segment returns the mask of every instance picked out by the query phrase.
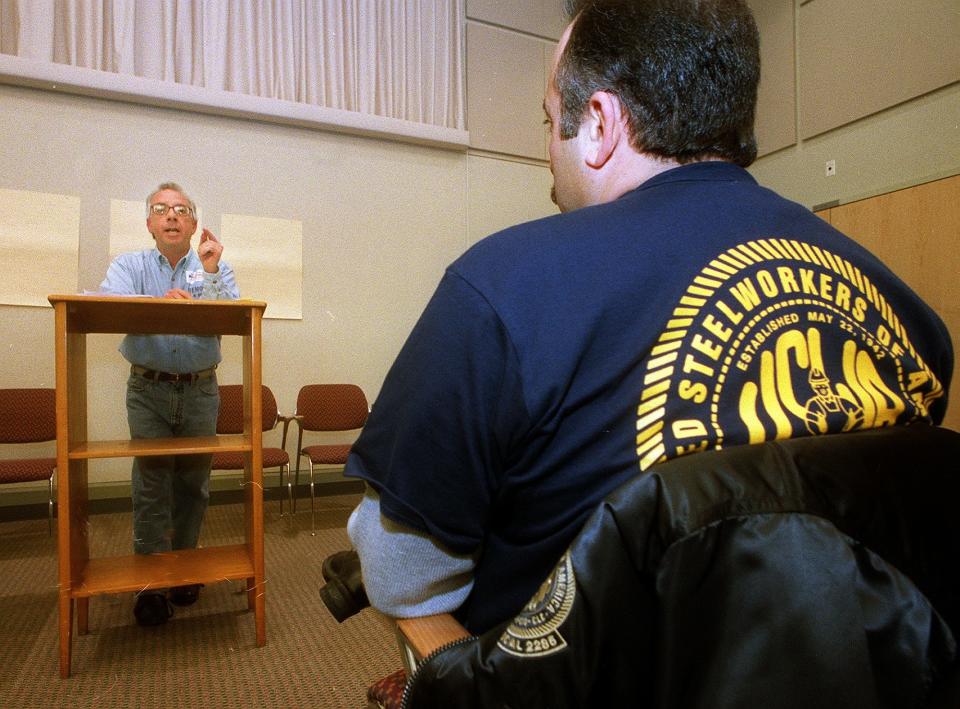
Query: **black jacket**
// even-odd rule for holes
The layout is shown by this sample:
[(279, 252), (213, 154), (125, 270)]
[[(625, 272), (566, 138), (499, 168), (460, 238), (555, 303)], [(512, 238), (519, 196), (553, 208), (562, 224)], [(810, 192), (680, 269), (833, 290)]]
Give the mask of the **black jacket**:
[(430, 656), (411, 680), (405, 698), (407, 707), (512, 707), (516, 709), (624, 706), (687, 709), (763, 708), (960, 707), (956, 637), (960, 637), (960, 474), (960, 434), (923, 425), (767, 443), (681, 457), (633, 479), (608, 498), (590, 519), (539, 593), (512, 622)]

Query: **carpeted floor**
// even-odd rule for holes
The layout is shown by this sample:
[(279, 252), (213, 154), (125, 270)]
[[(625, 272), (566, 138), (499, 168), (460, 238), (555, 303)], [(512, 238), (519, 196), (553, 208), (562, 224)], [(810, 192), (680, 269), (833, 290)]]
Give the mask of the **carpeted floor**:
[[(394, 633), (387, 620), (369, 608), (339, 625), (327, 612), (318, 595), (321, 562), (328, 554), (350, 547), (344, 528), (359, 495), (318, 498), (317, 533), (310, 536), (309, 501), (299, 506), (297, 516), (280, 518), (277, 502), (265, 502), (266, 647), (256, 648), (253, 612), (246, 611), (246, 596), (239, 581), (207, 585), (195, 607), (179, 608), (165, 626), (141, 629), (132, 618), (133, 594), (95, 596), (90, 600), (89, 635), (73, 637), (72, 677), (65, 680), (59, 678), (56, 549), (55, 537), (48, 536), (46, 520), (0, 522), (0, 707), (190, 708), (195, 707), (309, 707), (339, 709), (365, 706), (366, 686), (401, 666)], [(92, 557), (129, 554), (131, 533), (129, 513), (95, 515), (89, 520)], [(239, 505), (216, 505), (209, 508), (200, 544), (208, 546), (242, 542), (243, 508)]]

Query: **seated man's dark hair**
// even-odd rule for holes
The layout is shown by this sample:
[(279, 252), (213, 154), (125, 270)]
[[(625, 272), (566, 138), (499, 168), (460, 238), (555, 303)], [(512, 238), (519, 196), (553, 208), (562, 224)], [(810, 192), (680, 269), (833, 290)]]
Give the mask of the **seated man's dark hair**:
[(556, 71), (556, 87), (561, 98), (560, 137), (566, 139), (577, 135), (590, 96), (597, 90), (617, 95), (628, 115), (631, 143), (637, 151), (683, 163), (718, 157), (746, 167), (757, 157), (753, 126), (760, 69), (758, 32), (751, 12), (743, 0), (569, 0), (567, 8), (575, 14), (572, 31)]

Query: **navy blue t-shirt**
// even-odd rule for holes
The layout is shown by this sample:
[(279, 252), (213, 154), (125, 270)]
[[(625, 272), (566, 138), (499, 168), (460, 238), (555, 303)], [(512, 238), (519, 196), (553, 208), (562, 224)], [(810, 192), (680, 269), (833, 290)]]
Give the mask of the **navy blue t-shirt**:
[(429, 534), (457, 553), (479, 552), (473, 591), (458, 615), (470, 630), (478, 633), (515, 614), (530, 599), (599, 500), (629, 478), (663, 460), (709, 448), (942, 419), (953, 362), (951, 342), (942, 321), (879, 260), (806, 209), (758, 186), (746, 170), (725, 162), (708, 162), (679, 167), (658, 175), (616, 201), (519, 225), (482, 240), (450, 266), (392, 367), (347, 465), (346, 474), (366, 479), (380, 494), (382, 512), (389, 518)]

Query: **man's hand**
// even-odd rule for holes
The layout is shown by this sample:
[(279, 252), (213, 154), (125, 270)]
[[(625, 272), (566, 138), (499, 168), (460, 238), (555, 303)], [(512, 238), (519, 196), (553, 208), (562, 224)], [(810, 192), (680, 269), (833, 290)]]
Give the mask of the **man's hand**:
[(187, 291), (183, 289), (176, 288), (168, 290), (164, 295), (163, 298), (176, 299), (193, 299), (192, 295)]
[(223, 250), (223, 246), (215, 236), (209, 229), (204, 228), (199, 241), (197, 252), (204, 269), (208, 273), (218, 273), (219, 263)]

